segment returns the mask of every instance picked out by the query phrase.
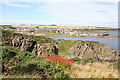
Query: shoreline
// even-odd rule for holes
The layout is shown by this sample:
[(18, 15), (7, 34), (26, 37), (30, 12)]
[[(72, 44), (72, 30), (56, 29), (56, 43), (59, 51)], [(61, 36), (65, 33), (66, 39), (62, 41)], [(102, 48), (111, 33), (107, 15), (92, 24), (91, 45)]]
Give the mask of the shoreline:
[[(58, 35), (60, 34), (56, 35), (58, 34), (53, 35), (45, 34), (28, 34), (31, 35), (37, 36), (48, 37), (46, 38), (51, 37), (61, 37), (74, 38), (100, 38), (113, 39), (120, 39), (120, 37), (114, 36), (78, 36), (66, 35)], [(105, 33), (116, 32), (118, 31), (116, 31), (112, 31), (108, 32)], [(18, 32), (16, 33), (20, 33), (22, 32)]]
[[(48, 37), (67, 37), (67, 38), (106, 38), (106, 39), (120, 39), (120, 37), (117, 37), (117, 36), (104, 36), (102, 37), (102, 36), (37, 35), (37, 36), (47, 37), (48, 38)], [(35, 35), (36, 36), (36, 35)]]

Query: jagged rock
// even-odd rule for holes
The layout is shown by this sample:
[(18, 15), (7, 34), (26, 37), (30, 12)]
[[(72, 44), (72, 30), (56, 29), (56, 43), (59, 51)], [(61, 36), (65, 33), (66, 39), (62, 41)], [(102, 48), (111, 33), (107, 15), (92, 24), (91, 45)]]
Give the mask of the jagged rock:
[(104, 45), (106, 44), (98, 43), (94, 43), (90, 42), (88, 43), (79, 42), (75, 43), (75, 44), (69, 51), (69, 52), (72, 56), (79, 57), (88, 57), (98, 60), (100, 60), (112, 62), (116, 61), (118, 59), (116, 54), (120, 53), (118, 52), (120, 51), (112, 50), (114, 49), (110, 46)]
[[(89, 57), (97, 60), (101, 60), (106, 61), (113, 62), (117, 60), (120, 60), (120, 52), (115, 50), (113, 50), (113, 48), (104, 44), (100, 43), (88, 42), (83, 42), (79, 41), (77, 42), (76, 42), (74, 46), (69, 50), (69, 54), (70, 52), (71, 56), (78, 57)], [(57, 54), (58, 56), (58, 51), (59, 49), (57, 44), (59, 44), (55, 41), (48, 42), (46, 39), (40, 39), (45, 42), (43, 43), (38, 43), (38, 42), (33, 40), (32, 38), (14, 35), (11, 39), (11, 42), (9, 44), (12, 46), (24, 51), (28, 51), (34, 54), (35, 55), (39, 56), (41, 55), (43, 56), (48, 55), (52, 53)], [(61, 43), (62, 45), (62, 42)]]
[[(58, 46), (56, 45), (56, 41), (52, 41), (51, 43), (44, 43), (48, 40), (44, 39), (41, 40), (45, 42), (40, 44), (35, 41), (34, 42), (32, 38), (31, 38), (20, 36), (13, 36), (12, 38), (12, 42), (11, 40), (10, 45), (19, 49), (23, 51), (27, 51), (31, 52), (36, 55), (38, 56), (42, 55), (43, 56), (50, 54), (50, 50), (54, 53), (58, 55)], [(53, 48), (50, 48), (51, 47)]]
[(54, 52), (57, 56), (58, 54), (58, 46), (57, 45), (53, 45), (52, 48), (52, 52)]
[(88, 57), (93, 58), (98, 60), (99, 59), (97, 55), (96, 55), (94, 51), (92, 51), (92, 49), (90, 47), (91, 44), (81, 43), (83, 42), (77, 42), (69, 51), (69, 52), (72, 56), (79, 57), (77, 56), (82, 57)]

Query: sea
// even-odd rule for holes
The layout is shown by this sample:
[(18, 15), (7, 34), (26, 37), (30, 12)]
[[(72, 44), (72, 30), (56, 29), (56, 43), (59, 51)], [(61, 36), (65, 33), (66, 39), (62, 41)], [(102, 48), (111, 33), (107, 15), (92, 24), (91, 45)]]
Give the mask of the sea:
[[(95, 41), (106, 44), (110, 46), (112, 46), (113, 49), (118, 50), (120, 51), (120, 46), (119, 48), (120, 44), (120, 39), (113, 39), (99, 38), (73, 38), (59, 37), (50, 37), (48, 38), (57, 39), (61, 39), (74, 40), (80, 40), (91, 41)], [(112, 32), (108, 34), (111, 36), (119, 36), (120, 38), (120, 33), (116, 32)]]

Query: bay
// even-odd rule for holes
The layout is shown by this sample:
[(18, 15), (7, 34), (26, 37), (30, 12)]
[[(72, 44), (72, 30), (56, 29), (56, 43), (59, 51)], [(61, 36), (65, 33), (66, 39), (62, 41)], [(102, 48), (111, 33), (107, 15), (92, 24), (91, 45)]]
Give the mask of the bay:
[(61, 39), (74, 40), (80, 40), (91, 41), (95, 41), (106, 44), (110, 46), (112, 46), (113, 49), (118, 50), (120, 51), (119, 47), (120, 43), (119, 44), (120, 39), (113, 39), (99, 38), (73, 38), (59, 37), (50, 37), (48, 38), (57, 39)]

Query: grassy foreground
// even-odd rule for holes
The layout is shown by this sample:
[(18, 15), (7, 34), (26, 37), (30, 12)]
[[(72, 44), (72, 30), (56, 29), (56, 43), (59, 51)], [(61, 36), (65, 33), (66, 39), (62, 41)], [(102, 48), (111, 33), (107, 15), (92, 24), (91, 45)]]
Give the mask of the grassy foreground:
[(88, 63), (84, 65), (82, 64), (74, 64), (72, 67), (73, 72), (71, 73), (74, 75), (78, 78), (118, 78), (118, 70), (117, 69), (115, 70), (116, 69), (112, 66), (110, 66), (110, 63), (106, 63), (105, 61), (105, 63), (95, 62), (93, 63)]
[(21, 51), (19, 50), (9, 46), (3, 46), (2, 63), (3, 64), (2, 66), (3, 78), (66, 78), (64, 79), (69, 78), (118, 78), (118, 70), (119, 62), (113, 63), (102, 62), (98, 62), (94, 60), (89, 58), (79, 59), (70, 59), (75, 62), (71, 65), (68, 63), (62, 63), (58, 61), (53, 60), (52, 62), (49, 58), (43, 58), (40, 56), (36, 56), (30, 53), (31, 52)]
[[(57, 63), (53, 63), (53, 61), (48, 60), (50, 59), (43, 58), (40, 56), (36, 56), (29, 52), (25, 51), (21, 51), (12, 47), (8, 46), (3, 46), (2, 62), (2, 66), (3, 78), (37, 78), (35, 77), (42, 78), (66, 78), (70, 77), (71, 68), (69, 64), (69, 62), (65, 62), (61, 64), (57, 61), (55, 62)], [(68, 69), (67, 72), (70, 72), (66, 74), (66, 69)], [(64, 65), (65, 64), (67, 65)]]

